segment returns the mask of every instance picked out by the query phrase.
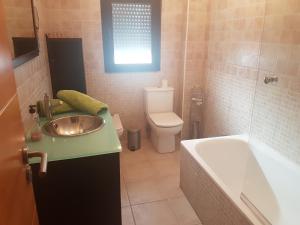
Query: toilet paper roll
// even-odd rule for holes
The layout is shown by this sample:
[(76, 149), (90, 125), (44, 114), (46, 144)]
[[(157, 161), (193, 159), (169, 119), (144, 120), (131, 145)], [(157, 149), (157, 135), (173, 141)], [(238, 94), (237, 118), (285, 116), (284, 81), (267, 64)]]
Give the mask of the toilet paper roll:
[(163, 81), (162, 79), (162, 86), (160, 87), (164, 88), (167, 88), (168, 86), (168, 82), (165, 78)]

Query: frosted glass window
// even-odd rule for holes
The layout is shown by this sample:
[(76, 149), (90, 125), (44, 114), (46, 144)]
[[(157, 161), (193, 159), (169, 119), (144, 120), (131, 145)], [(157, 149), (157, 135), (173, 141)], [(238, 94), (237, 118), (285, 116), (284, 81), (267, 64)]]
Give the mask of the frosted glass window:
[(161, 0), (101, 0), (101, 14), (104, 62), (105, 72), (109, 73), (128, 72), (139, 72), (158, 71), (160, 70), (161, 48)]
[(151, 4), (144, 0), (142, 3), (124, 3), (120, 2), (112, 3), (112, 16), (113, 32), (114, 54), (114, 64), (152, 64), (151, 27)]

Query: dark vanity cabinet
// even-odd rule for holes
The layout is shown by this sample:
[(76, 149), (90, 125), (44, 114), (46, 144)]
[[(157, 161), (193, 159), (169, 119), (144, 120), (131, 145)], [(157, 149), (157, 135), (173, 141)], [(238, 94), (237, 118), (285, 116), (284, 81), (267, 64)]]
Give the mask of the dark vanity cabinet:
[(121, 208), (120, 185), (120, 174), (119, 153), (106, 154), (95, 156), (80, 158), (48, 162), (47, 173), (45, 177), (39, 177), (39, 164), (32, 164), (34, 190), (40, 225), (121, 225)]

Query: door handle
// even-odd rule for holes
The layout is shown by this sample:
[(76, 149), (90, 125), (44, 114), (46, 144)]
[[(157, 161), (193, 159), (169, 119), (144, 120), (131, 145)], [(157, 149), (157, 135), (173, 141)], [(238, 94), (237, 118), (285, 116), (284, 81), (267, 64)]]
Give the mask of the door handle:
[(27, 147), (24, 147), (22, 150), (23, 158), (23, 162), (26, 164), (30, 163), (29, 162), (29, 158), (33, 158), (38, 157), (41, 159), (39, 173), (40, 177), (42, 177), (46, 175), (47, 171), (47, 153), (44, 152), (32, 151), (29, 152)]

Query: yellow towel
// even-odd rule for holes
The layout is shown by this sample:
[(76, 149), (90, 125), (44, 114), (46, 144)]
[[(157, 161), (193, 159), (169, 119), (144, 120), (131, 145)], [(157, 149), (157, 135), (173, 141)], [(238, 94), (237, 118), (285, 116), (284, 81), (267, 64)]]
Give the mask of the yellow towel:
[(87, 95), (77, 91), (71, 90), (61, 90), (57, 92), (57, 97), (62, 100), (68, 104), (73, 108), (78, 110), (79, 111), (85, 112), (93, 115), (97, 115), (100, 111), (107, 109), (108, 107), (106, 104), (99, 101)]

